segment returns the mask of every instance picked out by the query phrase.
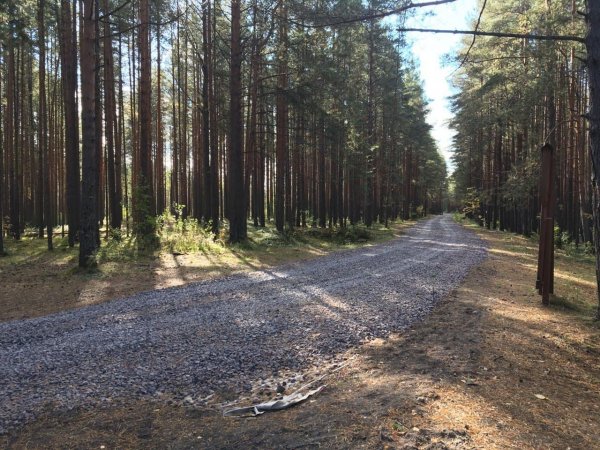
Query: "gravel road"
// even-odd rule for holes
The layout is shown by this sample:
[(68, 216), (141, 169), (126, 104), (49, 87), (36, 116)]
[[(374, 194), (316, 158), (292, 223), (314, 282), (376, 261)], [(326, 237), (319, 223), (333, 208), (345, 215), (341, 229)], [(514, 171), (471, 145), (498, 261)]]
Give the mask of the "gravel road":
[(0, 434), (30, 421), (47, 408), (70, 409), (144, 398), (192, 405), (216, 391), (226, 390), (242, 396), (265, 380), (295, 382), (294, 373), (299, 374), (311, 367), (333, 364), (342, 352), (367, 340), (405, 329), (428, 313), (438, 300), (458, 285), (471, 267), (481, 262), (486, 256), (485, 245), (477, 236), (454, 223), (449, 215), (444, 215), (420, 222), (400, 238), (378, 245), (333, 254), (308, 261), (179, 287), (142, 293), (128, 298), (39, 318), (0, 323)]

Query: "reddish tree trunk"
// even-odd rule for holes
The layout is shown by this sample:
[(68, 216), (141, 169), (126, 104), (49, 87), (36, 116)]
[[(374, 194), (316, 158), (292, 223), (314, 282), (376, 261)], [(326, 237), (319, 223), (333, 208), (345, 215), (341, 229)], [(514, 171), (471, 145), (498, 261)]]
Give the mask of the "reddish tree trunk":
[(230, 143), (228, 165), (229, 205), (229, 216), (230, 224), (229, 241), (234, 242), (239, 242), (247, 239), (247, 229), (244, 184), (243, 157), (242, 124), (242, 111), (241, 64), (242, 60), (241, 37), (241, 13), (240, 0), (231, 0), (231, 63), (230, 94)]
[(82, 102), (82, 128), (83, 132), (82, 141), (82, 195), (79, 267), (89, 267), (95, 263), (94, 254), (97, 248), (98, 235), (97, 197), (98, 193), (97, 184), (97, 175), (98, 167), (96, 141), (96, 73), (96, 27), (95, 23), (97, 19), (96, 15), (95, 0), (84, 0), (83, 5), (82, 37), (80, 45), (80, 65)]

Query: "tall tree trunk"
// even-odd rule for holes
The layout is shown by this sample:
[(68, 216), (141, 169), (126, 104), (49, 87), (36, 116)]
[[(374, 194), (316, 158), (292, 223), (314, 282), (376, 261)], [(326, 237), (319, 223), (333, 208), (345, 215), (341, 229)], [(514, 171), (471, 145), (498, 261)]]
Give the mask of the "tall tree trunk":
[(253, 24), (252, 47), (250, 70), (249, 96), (251, 104), (249, 110), (249, 121), (247, 134), (246, 159), (250, 164), (246, 167), (246, 187), (247, 201), (251, 200), (251, 215), (255, 227), (258, 227), (258, 211), (257, 207), (258, 191), (258, 172), (260, 163), (258, 159), (258, 141), (257, 128), (259, 73), (258, 69), (260, 56), (257, 34), (257, 6), (255, 1), (253, 5)]
[[(126, 160), (123, 143), (125, 139), (125, 122), (123, 86), (122, 41), (120, 34), (118, 41), (119, 73), (119, 86), (118, 93), (119, 113), (117, 121), (118, 125), (115, 143), (115, 183), (118, 220), (119, 228), (121, 227), (123, 218), (123, 207), (126, 207), (127, 220), (126, 227), (128, 235), (129, 228), (128, 211), (129, 211), (127, 191), (127, 173), (126, 164), (122, 164)], [(123, 196), (123, 174), (125, 179), (125, 199)]]
[(364, 221), (367, 226), (371, 226), (373, 220), (374, 210), (373, 179), (374, 173), (375, 131), (374, 108), (374, 69), (374, 23), (372, 20), (369, 25), (368, 50), (368, 88), (367, 111), (367, 141), (368, 147), (366, 155), (366, 175), (365, 202)]
[(155, 231), (154, 217), (156, 213), (153, 189), (152, 170), (152, 124), (151, 101), (151, 69), (149, 23), (149, 0), (139, 0), (139, 18), (140, 22), (139, 33), (140, 72), (139, 91), (139, 171), (134, 193), (137, 197), (135, 203), (135, 229), (139, 245), (143, 248), (151, 248), (157, 245)]
[(97, 173), (98, 169), (97, 162), (96, 133), (96, 97), (96, 73), (96, 34), (96, 28), (97, 12), (95, 6), (95, 0), (83, 0), (83, 6), (82, 37), (80, 45), (80, 65), (82, 102), (82, 128), (83, 132), (82, 141), (82, 190), (81, 221), (79, 267), (89, 267), (95, 264), (94, 255), (97, 248), (98, 235), (97, 197), (98, 193), (97, 184)]
[[(128, 193), (127, 163), (124, 164), (125, 192), (125, 197), (131, 202), (132, 214), (135, 209), (136, 197), (133, 192), (138, 183), (137, 179), (139, 172), (139, 125), (137, 90), (137, 76), (138, 66), (136, 62), (136, 29), (134, 29), (131, 35), (128, 35), (128, 46), (131, 50), (130, 55), (128, 52), (129, 64), (129, 98), (130, 120), (130, 129), (131, 143), (130, 147), (131, 157), (130, 174), (129, 176), (131, 188)], [(126, 211), (127, 216), (127, 231), (129, 231), (129, 207)], [(135, 21), (135, 8), (132, 8), (132, 21)]]
[(52, 231), (53, 220), (52, 213), (52, 196), (50, 180), (50, 165), (48, 147), (47, 124), (46, 99), (46, 67), (45, 63), (46, 55), (45, 48), (46, 44), (45, 39), (45, 0), (39, 0), (38, 17), (39, 68), (39, 98), (38, 102), (39, 106), (38, 122), (38, 143), (44, 163), (38, 168), (42, 174), (42, 186), (39, 188), (44, 192), (43, 201), (44, 218), (46, 223), (47, 241), (48, 250), (53, 250)]
[(9, 228), (11, 236), (16, 240), (20, 239), (19, 207), (18, 194), (18, 126), (19, 120), (18, 113), (18, 109), (15, 101), (18, 96), (16, 82), (16, 70), (14, 44), (14, 30), (10, 30), (11, 35), (8, 40), (7, 82), (6, 95), (7, 99), (6, 104), (6, 124), (5, 128), (8, 172), (9, 198), (9, 211), (10, 219)]
[(596, 261), (596, 271), (598, 304), (597, 319), (600, 320), (600, 75), (600, 2), (593, 0), (588, 0), (586, 14), (587, 32), (586, 41), (588, 70), (589, 74), (590, 103), (589, 120), (590, 152), (593, 169), (594, 191), (594, 206), (593, 210), (594, 222), (594, 237)]
[(241, 38), (241, 13), (240, 0), (231, 0), (231, 67), (230, 90), (230, 143), (228, 163), (229, 203), (229, 213), (230, 225), (229, 238), (230, 242), (239, 242), (247, 239), (247, 228), (244, 186), (242, 123), (242, 103), (241, 68), (242, 57)]
[(277, 59), (278, 74), (277, 81), (276, 108), (276, 162), (275, 217), (276, 227), (279, 232), (284, 231), (286, 204), (285, 206), (286, 189), (285, 184), (288, 165), (288, 132), (287, 127), (288, 115), (287, 102), (285, 97), (286, 93), (288, 79), (287, 68), (287, 12), (285, 1), (281, 1), (280, 7), (279, 42), (278, 46)]
[(319, 135), (318, 154), (318, 207), (319, 227), (324, 228), (326, 227), (326, 176), (325, 153), (325, 123), (322, 114), (319, 122), (318, 137)]
[(191, 198), (192, 204), (192, 212), (193, 216), (198, 222), (202, 222), (202, 212), (203, 206), (202, 191), (203, 169), (202, 128), (202, 119), (201, 80), (198, 62), (201, 58), (194, 50), (194, 56), (198, 57), (193, 62), (193, 75), (192, 80), (193, 90), (192, 113), (192, 125), (191, 130), (192, 142), (192, 166), (193, 174)]
[(177, 103), (178, 99), (178, 88), (176, 80), (178, 53), (178, 41), (179, 39), (175, 32), (172, 32), (172, 40), (177, 39), (171, 58), (173, 79), (172, 83), (171, 96), (172, 133), (171, 134), (171, 155), (172, 159), (170, 197), (170, 208), (175, 215), (176, 213), (175, 205), (179, 203), (179, 197), (178, 193), (179, 183), (179, 148), (178, 115), (177, 113), (178, 107)]
[(210, 98), (209, 93), (211, 88), (209, 67), (210, 63), (210, 49), (209, 45), (210, 27), (211, 22), (210, 17), (210, 1), (206, 0), (202, 5), (203, 46), (202, 73), (202, 154), (204, 174), (204, 182), (203, 189), (204, 195), (203, 202), (203, 211), (202, 215), (204, 223), (208, 223), (211, 219), (212, 215), (211, 210), (212, 205), (211, 192), (211, 172), (210, 149), (211, 149), (210, 138), (211, 131), (210, 126), (209, 104)]
[[(263, 99), (264, 87), (262, 83), (259, 87), (259, 109), (258, 113), (259, 117), (258, 130), (259, 128), (258, 141), (258, 147), (257, 160), (254, 165), (257, 169), (257, 175), (256, 206), (258, 218), (258, 223), (260, 227), (265, 227), (266, 222), (265, 213), (265, 193), (266, 159), (266, 137), (265, 128), (266, 110), (265, 103)], [(257, 79), (259, 79), (261, 75), (262, 59), (259, 54), (257, 74)]]
[(188, 197), (188, 159), (189, 155), (187, 126), (188, 122), (188, 47), (187, 32), (183, 31), (183, 63), (178, 63), (179, 79), (183, 89), (179, 89), (180, 99), (178, 103), (179, 109), (179, 127), (180, 157), (180, 202), (183, 206), (182, 211), (183, 220), (187, 218), (188, 212), (190, 207)]
[[(106, 171), (107, 169), (107, 188), (110, 222), (111, 229), (120, 229), (121, 223), (119, 211), (121, 207), (120, 203), (117, 199), (117, 184), (115, 164), (115, 138), (118, 134), (117, 120), (116, 115), (116, 101), (113, 50), (110, 24), (105, 20), (104, 25), (104, 77), (105, 109), (105, 133), (107, 152)], [(105, 14), (109, 12), (109, 0), (104, 0), (103, 8)]]
[(101, 71), (101, 60), (100, 39), (98, 38), (100, 35), (99, 21), (97, 16), (99, 9), (99, 0), (95, 0), (95, 37), (95, 87), (96, 91), (95, 96), (95, 118), (96, 122), (95, 129), (96, 136), (95, 140), (96, 150), (96, 162), (97, 166), (96, 175), (97, 201), (97, 225), (98, 229), (96, 233), (97, 241), (97, 246), (100, 247), (100, 234), (99, 229), (105, 218), (104, 189), (105, 161), (103, 147), (102, 99), (101, 90), (102, 86)]
[(74, 39), (75, 33), (74, 21), (69, 0), (61, 0), (60, 35), (60, 55), (65, 119), (66, 199), (66, 206), (68, 229), (68, 238), (69, 246), (72, 247), (79, 238), (80, 222), (80, 200), (81, 196), (80, 187), (79, 133), (78, 126), (78, 109), (76, 96), (77, 90), (77, 77), (76, 56), (77, 52)]
[(214, 69), (216, 58), (213, 43), (213, 39), (215, 23), (210, 5), (210, 0), (206, 0), (209, 4), (207, 17), (208, 23), (207, 43), (209, 55), (208, 64), (209, 100), (210, 131), (210, 188), (211, 204), (210, 208), (211, 214), (211, 223), (212, 231), (215, 236), (219, 233), (220, 223), (220, 216), (219, 161), (217, 114), (215, 77)]
[(305, 163), (304, 159), (305, 149), (304, 141), (305, 137), (304, 122), (304, 112), (301, 108), (298, 112), (299, 115), (296, 134), (296, 150), (297, 160), (296, 169), (298, 172), (298, 177), (296, 187), (296, 227), (305, 227), (305, 186)]
[[(3, 131), (4, 127), (2, 122), (3, 120), (2, 109), (0, 106), (0, 257), (5, 255), (4, 242), (4, 225), (3, 204), (4, 200), (3, 196), (5, 195), (4, 190), (4, 140)], [(2, 56), (2, 49), (0, 45), (0, 57), (3, 64), (5, 59)], [(0, 74), (0, 94), (2, 91), (2, 77)]]
[(160, 214), (163, 213), (166, 207), (166, 200), (164, 166), (164, 135), (162, 113), (162, 92), (161, 53), (161, 44), (160, 23), (157, 27), (156, 45), (157, 59), (157, 67), (156, 106), (156, 136), (157, 140), (156, 147), (156, 165), (155, 169), (156, 197), (156, 212)]

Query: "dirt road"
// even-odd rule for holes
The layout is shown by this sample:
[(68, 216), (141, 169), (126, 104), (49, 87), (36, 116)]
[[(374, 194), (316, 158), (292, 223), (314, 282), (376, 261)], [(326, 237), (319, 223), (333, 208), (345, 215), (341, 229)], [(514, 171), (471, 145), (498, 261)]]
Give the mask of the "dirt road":
[(456, 224), (446, 215), (420, 222), (400, 238), (383, 244), (340, 253), (267, 271), (258, 271), (176, 288), (147, 292), (125, 299), (35, 319), (0, 323), (0, 434), (32, 420), (47, 407), (64, 409), (113, 404), (129, 399), (150, 399), (167, 403), (198, 404), (216, 392), (227, 392), (231, 399), (256, 391), (274, 395), (278, 383), (289, 392), (300, 383), (307, 370), (322, 370), (340, 363), (339, 354), (368, 340), (402, 330), (424, 317), (440, 299), (457, 286), (471, 268), (486, 257), (485, 245), (477, 236)]

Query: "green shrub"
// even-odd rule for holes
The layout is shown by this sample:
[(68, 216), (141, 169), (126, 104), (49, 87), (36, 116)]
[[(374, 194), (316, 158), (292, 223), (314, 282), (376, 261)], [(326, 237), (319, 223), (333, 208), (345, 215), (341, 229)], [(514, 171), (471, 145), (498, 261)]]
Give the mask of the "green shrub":
[(571, 237), (569, 233), (564, 231), (561, 232), (560, 228), (556, 225), (554, 228), (554, 240), (556, 248), (562, 249), (566, 249), (570, 246), (571, 242)]
[(583, 253), (587, 255), (593, 255), (595, 254), (595, 250), (594, 246), (592, 242), (585, 242), (583, 245)]
[(182, 254), (205, 250), (219, 246), (215, 242), (211, 233), (205, 229), (203, 225), (194, 218), (189, 218), (183, 219), (181, 212), (184, 210), (180, 207), (178, 216), (174, 216), (167, 212), (160, 216), (160, 225), (159, 230), (162, 249), (167, 252), (177, 254)]
[(473, 188), (468, 188), (464, 199), (463, 200), (463, 205), (461, 211), (464, 216), (469, 219), (478, 219), (480, 208), (481, 199), (477, 190)]
[(160, 243), (157, 233), (157, 218), (151, 214), (151, 210), (150, 206), (153, 201), (147, 186), (141, 185), (132, 190), (135, 200), (133, 214), (134, 219), (133, 228), (133, 232), (136, 238), (136, 243), (140, 251), (151, 251), (157, 249)]

